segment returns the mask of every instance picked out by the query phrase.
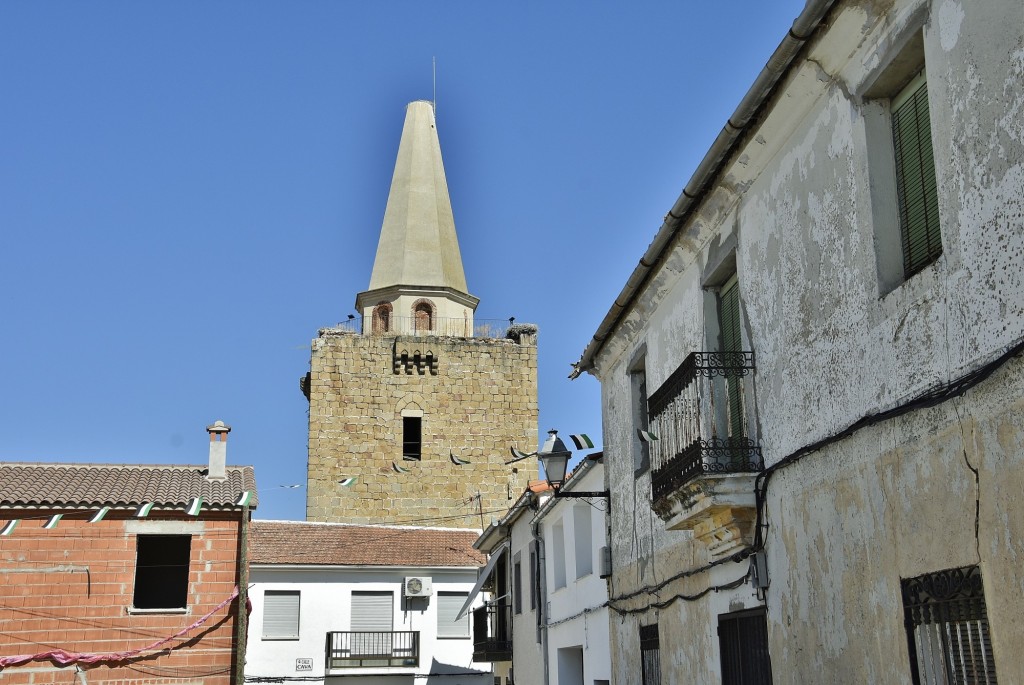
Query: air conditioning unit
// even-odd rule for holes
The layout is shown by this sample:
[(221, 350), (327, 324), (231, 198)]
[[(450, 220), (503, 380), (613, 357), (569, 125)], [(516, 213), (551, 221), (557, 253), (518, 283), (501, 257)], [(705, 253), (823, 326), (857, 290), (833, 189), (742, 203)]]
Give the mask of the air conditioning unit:
[(405, 597), (427, 597), (432, 595), (432, 586), (430, 577), (405, 577), (403, 585)]

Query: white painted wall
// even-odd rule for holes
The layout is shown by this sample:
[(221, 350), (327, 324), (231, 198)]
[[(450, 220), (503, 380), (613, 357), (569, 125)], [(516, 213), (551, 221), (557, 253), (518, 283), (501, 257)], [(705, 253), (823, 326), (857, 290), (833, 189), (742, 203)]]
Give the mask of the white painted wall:
[[(566, 586), (556, 590), (554, 570), (549, 562), (546, 570), (548, 586), (547, 607), (548, 656), (550, 685), (572, 685), (610, 678), (611, 671), (608, 610), (604, 605), (608, 598), (606, 581), (600, 577), (601, 565), (601, 550), (607, 543), (606, 514), (607, 498), (563, 498), (550, 500), (538, 513), (537, 518), (549, 560), (555, 554), (558, 541), (552, 531), (560, 525), (564, 535), (562, 545), (565, 561)], [(605, 489), (604, 468), (600, 462), (592, 462), (581, 477), (570, 479), (567, 489), (579, 491), (600, 491)], [(577, 524), (588, 517), (589, 531)], [(581, 534), (586, 536), (587, 544), (577, 544)], [(583, 559), (578, 551), (587, 555)]]
[[(329, 675), (345, 675), (343, 682), (357, 684), (365, 680), (353, 676), (380, 673), (395, 674), (395, 683), (432, 682), (426, 678), (410, 679), (411, 674), (480, 672), (485, 674), (444, 679), (445, 684), (458, 682), (476, 685), (492, 685), (491, 664), (473, 664), (472, 659), (472, 638), (437, 638), (437, 596), (439, 592), (458, 592), (468, 594), (476, 580), (477, 568), (466, 569), (312, 567), (253, 565), (250, 572), (252, 611), (249, 622), (245, 676), (325, 677), (326, 633), (350, 630), (351, 596), (353, 591), (389, 591), (395, 594), (393, 629), (397, 631), (420, 631), (420, 665), (416, 667), (377, 669), (334, 669)], [(300, 591), (300, 635), (298, 640), (263, 639), (263, 597), (267, 590)], [(402, 581), (407, 576), (426, 576), (432, 579), (433, 595), (429, 600), (415, 599), (408, 602), (402, 598)], [(312, 671), (296, 671), (296, 659), (312, 659)], [(391, 682), (378, 676), (365, 678), (366, 683)]]

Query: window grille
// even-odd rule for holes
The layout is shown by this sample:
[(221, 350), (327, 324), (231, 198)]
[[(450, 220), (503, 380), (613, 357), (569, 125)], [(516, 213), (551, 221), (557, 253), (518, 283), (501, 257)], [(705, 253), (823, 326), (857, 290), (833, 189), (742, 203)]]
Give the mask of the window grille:
[(718, 629), (722, 667), (722, 685), (771, 685), (772, 680), (766, 621), (766, 611), (762, 608), (720, 615)]
[(639, 630), (642, 677), (642, 685), (661, 685), (660, 660), (660, 644), (658, 623), (645, 626), (641, 626)]
[(997, 682), (981, 574), (977, 566), (947, 570), (901, 581), (901, 587), (913, 683), (917, 685), (992, 685)]

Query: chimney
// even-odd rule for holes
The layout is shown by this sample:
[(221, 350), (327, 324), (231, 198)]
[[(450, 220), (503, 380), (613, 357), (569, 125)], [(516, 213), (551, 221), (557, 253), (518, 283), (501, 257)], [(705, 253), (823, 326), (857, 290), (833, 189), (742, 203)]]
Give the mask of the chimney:
[(218, 420), (206, 428), (210, 435), (209, 465), (208, 467), (207, 480), (226, 480), (226, 446), (228, 434), (232, 429), (222, 421)]

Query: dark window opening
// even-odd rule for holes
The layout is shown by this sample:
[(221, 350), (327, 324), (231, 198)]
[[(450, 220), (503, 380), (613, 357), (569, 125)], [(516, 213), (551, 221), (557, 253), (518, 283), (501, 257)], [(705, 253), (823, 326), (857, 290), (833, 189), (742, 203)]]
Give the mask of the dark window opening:
[(522, 614), (522, 577), (520, 557), (520, 553), (515, 554), (515, 561), (513, 567), (513, 598), (514, 614)]
[(660, 666), (660, 643), (658, 623), (646, 626), (641, 626), (639, 630), (640, 648), (642, 675), (641, 685), (660, 685), (661, 681)]
[(997, 680), (980, 568), (973, 566), (947, 570), (901, 581), (901, 586), (913, 684), (924, 685), (996, 684)]
[(141, 609), (175, 609), (187, 607), (191, 535), (138, 535), (137, 540), (137, 556), (133, 602), (133, 607)]
[(421, 417), (403, 417), (403, 458), (409, 460), (420, 460), (422, 449)]
[(761, 608), (732, 613), (719, 616), (718, 629), (720, 643), (723, 685), (771, 685), (772, 679), (765, 609)]
[(650, 469), (650, 451), (648, 442), (640, 438), (636, 431), (649, 431), (649, 425), (647, 385), (645, 367), (645, 359), (641, 358), (629, 371), (631, 390), (632, 420), (635, 431), (632, 437), (633, 445), (634, 477), (638, 477)]

